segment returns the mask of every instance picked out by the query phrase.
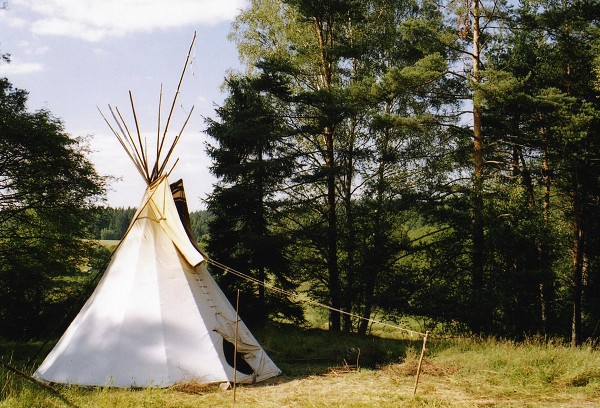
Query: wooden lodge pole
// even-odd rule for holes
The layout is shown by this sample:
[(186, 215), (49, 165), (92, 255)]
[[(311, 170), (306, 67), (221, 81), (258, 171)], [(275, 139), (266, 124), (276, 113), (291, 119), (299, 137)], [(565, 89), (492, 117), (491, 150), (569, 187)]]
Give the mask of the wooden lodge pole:
[(420, 374), (422, 366), (422, 362), (424, 357), (429, 331), (426, 331), (425, 335), (424, 335), (422, 348), (418, 364), (416, 375), (414, 388), (413, 393), (413, 395), (415, 395), (417, 390)]
[(58, 390), (45, 383), (30, 375), (10, 365), (0, 361), (0, 366), (29, 381), (55, 394), (59, 394)]

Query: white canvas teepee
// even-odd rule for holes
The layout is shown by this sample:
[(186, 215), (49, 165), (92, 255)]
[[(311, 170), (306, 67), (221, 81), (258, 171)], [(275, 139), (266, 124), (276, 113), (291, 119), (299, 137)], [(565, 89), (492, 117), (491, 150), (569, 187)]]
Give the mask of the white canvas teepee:
[(236, 312), (207, 270), (204, 256), (189, 236), (189, 217), (182, 183), (171, 186), (163, 172), (178, 135), (164, 160), (160, 160), (160, 149), (151, 172), (141, 136), (137, 145), (129, 133), (115, 133), (149, 186), (126, 234), (117, 248), (105, 273), (92, 295), (56, 345), (33, 375), (40, 379), (50, 382), (97, 386), (135, 387), (166, 386), (181, 382), (195, 381), (202, 383), (234, 381), (234, 348), (237, 352), (235, 380), (245, 383), (260, 381), (278, 375), (280, 371), (241, 321), (236, 325)]
[(235, 341), (235, 311), (206, 269), (203, 256), (192, 244), (182, 224), (166, 177), (161, 177), (148, 188), (127, 234), (117, 249), (107, 270), (95, 291), (55, 347), (33, 375), (48, 382), (121, 387), (140, 386), (168, 386), (178, 382), (195, 381), (203, 383), (234, 381), (233, 344), (237, 343), (239, 355), (237, 381), (244, 382), (260, 381), (281, 373), (243, 323), (239, 322)]

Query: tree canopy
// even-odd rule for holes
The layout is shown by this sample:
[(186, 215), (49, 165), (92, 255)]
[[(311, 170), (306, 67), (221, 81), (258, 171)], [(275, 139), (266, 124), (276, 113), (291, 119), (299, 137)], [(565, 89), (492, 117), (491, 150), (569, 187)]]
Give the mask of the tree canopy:
[(81, 266), (95, 256), (93, 247), (86, 241), (93, 218), (92, 208), (104, 192), (104, 179), (97, 174), (92, 164), (86, 157), (85, 140), (72, 138), (65, 133), (62, 123), (45, 110), (27, 112), (27, 92), (13, 87), (7, 79), (0, 79), (0, 320), (0, 337), (18, 335), (22, 337), (37, 336), (44, 327), (44, 318), (55, 310), (57, 305), (66, 300), (71, 292), (78, 290), (73, 284), (72, 278), (81, 277)]
[[(222, 193), (238, 191), (245, 197), (268, 199), (269, 217), (261, 219), (262, 232), (282, 235), (278, 249), (290, 265), (289, 277), (313, 296), (335, 308), (368, 318), (378, 312), (392, 318), (408, 314), (452, 330), (457, 328), (516, 337), (526, 334), (569, 335), (576, 345), (585, 337), (598, 336), (598, 278), (597, 221), (600, 175), (598, 171), (599, 9), (593, 0), (528, 0), (516, 5), (500, 0), (445, 1), (413, 0), (391, 2), (386, 0), (317, 2), (268, 0), (254, 2), (236, 18), (231, 36), (247, 69), (228, 78), (230, 96), (208, 128), (216, 143), (210, 148), (219, 182), (216, 192), (225, 208), (240, 200)], [(274, 150), (267, 152), (268, 161), (289, 160), (292, 173), (280, 173), (268, 190), (246, 188), (261, 182), (259, 173), (230, 160), (248, 154), (256, 161), (267, 137)], [(330, 329), (366, 332), (367, 324), (331, 313)], [(244, 212), (215, 212), (214, 224), (243, 225)], [(252, 106), (240, 104), (240, 84), (253, 84), (243, 96), (252, 96)], [(254, 126), (266, 111), (277, 129)], [(214, 248), (234, 238), (213, 235)], [(240, 251), (252, 251), (251, 244), (239, 239)], [(235, 139), (238, 155), (232, 155), (231, 144)]]

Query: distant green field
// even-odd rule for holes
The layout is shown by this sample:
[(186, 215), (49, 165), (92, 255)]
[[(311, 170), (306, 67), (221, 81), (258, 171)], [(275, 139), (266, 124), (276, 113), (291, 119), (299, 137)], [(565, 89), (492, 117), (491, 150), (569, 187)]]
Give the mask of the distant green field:
[(98, 240), (99, 243), (104, 246), (110, 249), (113, 249), (119, 244), (120, 240)]

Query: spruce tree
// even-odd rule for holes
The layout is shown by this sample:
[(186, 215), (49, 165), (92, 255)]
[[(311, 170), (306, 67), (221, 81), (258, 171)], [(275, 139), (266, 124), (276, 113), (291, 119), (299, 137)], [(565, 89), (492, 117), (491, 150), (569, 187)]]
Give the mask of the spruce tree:
[[(209, 222), (207, 252), (212, 258), (239, 271), (250, 275), (261, 283), (272, 284), (288, 289), (294, 289), (294, 285), (289, 278), (289, 267), (284, 255), (286, 240), (281, 234), (271, 228), (272, 218), (277, 205), (277, 192), (282, 180), (292, 172), (291, 159), (284, 154), (283, 149), (287, 132), (280, 119), (255, 87), (255, 82), (248, 78), (232, 78), (227, 79), (228, 96), (223, 106), (216, 110), (220, 121), (208, 120), (207, 132), (216, 142), (208, 147), (208, 152), (213, 161), (211, 171), (219, 180), (208, 200), (208, 210), (212, 216)], [(264, 323), (268, 315), (298, 318), (298, 310), (277, 295), (268, 294), (263, 285), (256, 285), (228, 275), (223, 275), (222, 271), (214, 271), (231, 296), (236, 288), (241, 288), (241, 301), (248, 310), (253, 310), (253, 314), (244, 319), (259, 324)]]

